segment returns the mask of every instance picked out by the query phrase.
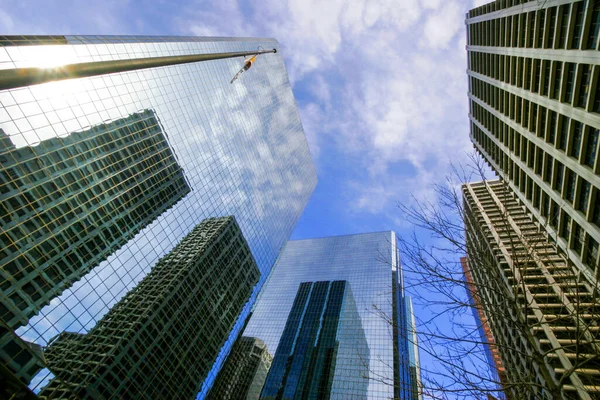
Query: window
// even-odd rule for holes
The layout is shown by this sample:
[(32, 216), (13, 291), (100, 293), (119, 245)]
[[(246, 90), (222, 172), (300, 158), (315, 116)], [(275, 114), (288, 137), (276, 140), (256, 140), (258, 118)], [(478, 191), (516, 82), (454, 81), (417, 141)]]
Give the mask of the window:
[(569, 155), (579, 160), (582, 139), (582, 135), (583, 125), (580, 121), (573, 121), (573, 128), (571, 136), (571, 145)]
[(519, 47), (525, 47), (526, 31), (526, 15), (524, 14), (520, 14), (519, 17), (519, 32), (520, 40)]
[(533, 67), (534, 75), (533, 82), (531, 86), (531, 91), (537, 93), (539, 90), (541, 71), (541, 60), (537, 59), (533, 59)]
[(573, 35), (571, 45), (571, 49), (579, 49), (581, 41), (582, 32), (583, 24), (583, 15), (584, 11), (583, 2), (578, 2), (573, 4), (573, 12), (576, 12), (574, 23)]
[(543, 48), (544, 30), (546, 10), (540, 10), (536, 13), (538, 13), (537, 17), (538, 23), (537, 42), (536, 47), (539, 48)]
[(550, 115), (549, 122), (547, 137), (547, 142), (552, 144), (556, 143), (555, 142), (557, 123), (557, 113), (553, 111), (549, 111)]
[[(600, 84), (596, 84), (595, 90), (593, 87), (592, 89), (594, 94), (592, 111), (596, 113), (600, 113)], [(597, 66), (596, 68), (596, 72), (598, 70)]]
[(517, 87), (522, 87), (523, 83), (524, 65), (524, 60), (523, 56), (518, 58), (517, 67), (517, 81), (516, 83)]
[(581, 64), (579, 69), (580, 69), (581, 80), (580, 83), (576, 106), (579, 107), (585, 108), (587, 102), (589, 90), (590, 81), (591, 73), (590, 65), (586, 64)]
[(581, 251), (583, 246), (584, 236), (583, 231), (579, 225), (577, 223), (573, 222), (573, 233), (574, 239), (572, 245), (573, 250), (578, 254), (581, 254)]
[(571, 225), (572, 221), (570, 216), (565, 212), (563, 210), (562, 217), (562, 222), (561, 227), (560, 234), (563, 238), (567, 239), (569, 234), (571, 230)]
[(565, 198), (572, 203), (573, 203), (574, 199), (576, 182), (576, 178), (577, 178), (576, 174), (572, 171), (570, 169), (566, 168), (566, 178), (567, 182), (565, 193)]
[(545, 168), (543, 172), (543, 180), (549, 183), (551, 182), (552, 169), (554, 160), (550, 155), (546, 155), (547, 159), (546, 160)]
[(551, 97), (558, 100), (560, 92), (561, 86), (562, 66), (562, 62), (558, 61), (555, 61), (554, 75), (553, 84), (552, 95)]
[(555, 29), (557, 12), (557, 7), (552, 7), (548, 9), (550, 22), (549, 23), (548, 35), (547, 44), (547, 48), (553, 48), (554, 42)]
[(541, 212), (542, 216), (547, 217), (549, 214), (549, 197), (546, 193), (542, 193), (542, 197)]
[(558, 225), (560, 210), (560, 209), (557, 204), (553, 201), (550, 202), (550, 207), (549, 222), (552, 227), (556, 229)]
[(559, 194), (562, 190), (563, 179), (564, 173), (564, 165), (556, 160), (555, 165), (556, 170), (555, 173), (556, 177), (554, 182), (553, 189), (559, 192)]
[(564, 116), (561, 116), (561, 128), (558, 143), (558, 148), (564, 151), (566, 150), (568, 134), (569, 126), (569, 118)]
[(597, 242), (590, 236), (588, 234), (587, 247), (587, 251), (583, 258), (584, 263), (593, 268), (595, 268), (595, 264), (598, 257), (599, 246)]
[[(538, 128), (537, 132), (537, 136), (543, 139), (545, 135), (546, 123), (547, 109), (544, 107), (540, 106), (539, 109), (539, 120), (540, 122), (537, 128)], [(536, 111), (538, 107), (537, 105), (536, 105), (535, 106)], [(535, 132), (535, 127), (534, 130)]]
[(567, 4), (560, 7), (561, 15), (558, 28), (559, 32), (559, 40), (557, 44), (556, 48), (565, 48), (566, 41), (567, 37), (569, 20), (569, 13), (570, 5)]
[(571, 103), (572, 101), (574, 85), (575, 78), (576, 64), (572, 63), (566, 63), (566, 73), (565, 80), (566, 78), (565, 89), (565, 94), (562, 102)]
[(542, 66), (544, 73), (543, 78), (543, 82), (541, 94), (547, 96), (549, 92), (549, 88), (551, 69), (551, 62), (548, 60), (543, 60), (543, 68)]
[(542, 175), (543, 155), (544, 151), (543, 153), (542, 149), (536, 147), (536, 151), (535, 170), (536, 174), (540, 176)]
[(600, 26), (600, 3), (594, 2), (591, 12), (592, 12), (591, 18), (591, 22), (585, 47), (588, 49), (596, 49)]
[(597, 151), (598, 144), (599, 130), (588, 127), (587, 131), (587, 135), (583, 159), (584, 164), (592, 168), (594, 167)]
[(585, 214), (586, 214), (589, 202), (589, 198), (591, 190), (591, 184), (585, 180), (581, 178), (581, 185), (579, 189), (579, 196), (577, 204), (577, 209)]
[(600, 194), (598, 189), (594, 189), (594, 198), (595, 200), (593, 204), (592, 215), (592, 217), (591, 222), (595, 224), (599, 227), (600, 227), (600, 198)]
[(527, 25), (528, 23), (528, 34), (527, 47), (534, 47), (535, 24), (535, 12), (529, 12), (527, 16), (528, 18)]

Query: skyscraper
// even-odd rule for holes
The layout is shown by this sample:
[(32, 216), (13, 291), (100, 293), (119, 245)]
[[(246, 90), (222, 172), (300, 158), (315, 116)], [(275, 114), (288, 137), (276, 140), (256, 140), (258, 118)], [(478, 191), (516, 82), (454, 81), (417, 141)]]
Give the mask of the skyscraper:
[(154, 398), (158, 399), (177, 398), (192, 398), (200, 391), (200, 386), (210, 370), (244, 305), (248, 300), (261, 275), (245, 240), (233, 216), (207, 219), (194, 228), (179, 244), (156, 264), (145, 278), (121, 300), (86, 334), (63, 332), (51, 341), (45, 352), (49, 369), (56, 376), (40, 394), (42, 398)]
[(268, 351), (265, 344), (260, 339), (242, 336), (241, 335), (232, 347), (231, 351), (223, 367), (219, 373), (206, 399), (213, 400), (219, 399), (228, 400), (254, 400), (259, 399), (261, 392), (273, 359), (273, 357)]
[[(346, 398), (363, 398), (367, 396), (369, 365), (369, 352), (366, 339), (349, 285), (346, 281), (323, 281), (319, 282), (305, 282), (300, 285), (278, 346), (261, 395), (262, 399), (269, 400), (281, 398), (304, 398), (308, 399), (329, 398), (334, 393), (339, 396), (343, 393)], [(338, 360), (347, 362), (349, 356), (360, 361), (351, 368), (347, 365), (337, 365)]]
[(423, 396), (421, 384), (421, 376), (418, 343), (417, 327), (413, 310), (412, 298), (409, 296), (405, 296), (405, 300), (407, 313), (407, 336), (406, 334), (409, 356), (409, 368), (411, 389), (411, 400), (422, 400)]
[[(49, 242), (52, 255), (61, 248), (77, 259), (49, 259), (40, 280), (26, 278), (15, 275), (2, 252), (0, 290), (18, 294), (7, 303), (14, 312), (23, 312), (17, 325), (4, 321), (19, 338), (42, 346), (65, 330), (85, 334), (166, 255), (205, 218), (234, 215), (262, 276), (232, 330), (225, 334), (224, 346), (205, 382), (204, 393), (208, 389), (223, 359), (240, 330), (257, 293), (294, 226), (316, 184), (316, 176), (281, 54), (269, 52), (258, 56), (252, 68), (231, 85), (229, 80), (244, 63), (241, 57), (199, 62), (209, 53), (220, 57), (259, 52), (259, 48), (278, 50), (278, 42), (272, 39), (244, 39), (177, 37), (68, 36), (0, 37), (0, 58), (3, 72), (0, 81), (0, 128), (4, 133), (0, 151), (3, 179), (10, 183), (1, 194), (15, 193), (26, 208), (22, 210), (3, 200), (2, 236), (12, 229), (27, 238), (19, 240), (10, 233), (7, 248), (24, 262), (41, 261), (46, 254), (37, 255), (29, 238), (40, 232), (53, 237)], [(27, 208), (53, 204), (55, 194), (68, 195), (46, 222), (42, 214), (39, 226), (28, 226), (19, 219)], [(62, 75), (52, 82), (21, 81), (37, 71), (29, 67), (52, 67), (43, 72), (56, 75), (56, 71), (77, 71), (78, 77)], [(168, 199), (155, 195), (156, 202), (139, 205), (170, 180), (165, 177), (153, 181), (152, 175), (170, 173), (174, 182)], [(150, 187), (129, 188), (119, 197), (121, 185), (136, 181), (134, 177), (142, 171)], [(116, 217), (122, 196), (128, 196), (115, 223), (119, 229), (104, 229), (98, 218)], [(31, 387), (37, 391), (50, 380), (47, 369), (32, 379)], [(48, 188), (40, 186), (49, 178), (62, 174), (60, 186)], [(31, 163), (8, 166), (18, 154), (30, 155)], [(62, 277), (60, 268), (73, 268), (74, 260), (81, 273)], [(17, 375), (27, 382), (30, 374), (22, 370), (27, 366), (14, 364)], [(108, 202), (116, 209), (106, 210), (95, 202)], [(52, 303), (32, 313), (34, 301), (39, 309), (54, 296)], [(104, 71), (102, 75), (86, 76), (88, 72)], [(96, 180), (104, 183), (85, 191)], [(110, 72), (114, 65), (128, 68)], [(81, 247), (74, 246), (79, 239), (86, 240)], [(70, 228), (69, 235), (56, 236)], [(9, 356), (11, 363), (21, 358)], [(36, 237), (35, 244), (45, 242)]]
[[(118, 249), (161, 214), (189, 193), (190, 189), (153, 110), (145, 110), (121, 119), (95, 126), (90, 129), (73, 133), (66, 137), (46, 140), (42, 146), (16, 148), (0, 128), (1, 155), (0, 180), (0, 211), (3, 222), (0, 243), (2, 255), (0, 274), (2, 281), (11, 283), (0, 288), (0, 318), (10, 328), (15, 329), (23, 325), (45, 305)], [(20, 377), (30, 379), (27, 365), (13, 362), (17, 355), (28, 350), (28, 346), (20, 346), (17, 339), (7, 332), (0, 337), (0, 358), (13, 368)]]
[(471, 138), (475, 147), (524, 204), (532, 216), (541, 223), (575, 265), (590, 279), (598, 276), (600, 232), (600, 160), (599, 142), (600, 118), (600, 54), (599, 50), (600, 4), (596, 1), (547, 1), (499, 0), (469, 11), (466, 17)]
[(468, 268), (484, 315), (504, 367), (507, 397), (517, 399), (527, 398), (556, 399), (578, 398), (585, 399), (597, 398), (600, 393), (598, 378), (600, 371), (598, 336), (599, 305), (597, 301), (597, 283), (588, 281), (575, 265), (549, 240), (547, 232), (528, 214), (517, 196), (500, 181), (467, 184), (463, 186), (468, 255)]
[(486, 359), (490, 373), (490, 379), (497, 383), (500, 390), (500, 386), (506, 385), (506, 372), (499, 352), (495, 342), (494, 336), (489, 325), (481, 297), (479, 293), (477, 284), (474, 280), (468, 265), (467, 256), (460, 259), (467, 284), (467, 293), (472, 311), (474, 321), (479, 332), (479, 336), (484, 349)]
[[(289, 380), (301, 378), (296, 372), (309, 373), (315, 368), (290, 369), (297, 363), (307, 361), (309, 366), (313, 359), (294, 356), (288, 371), (280, 359), (290, 359), (289, 339), (296, 331), (298, 340), (294, 346), (300, 346), (300, 338), (307, 339), (310, 333), (320, 336), (312, 330), (319, 321), (325, 327), (325, 317), (321, 318), (317, 310), (328, 310), (325, 293), (340, 293), (343, 285), (345, 297), (352, 293), (353, 302), (348, 300), (349, 309), (342, 308), (342, 322), (337, 331), (337, 340), (352, 345), (339, 347), (335, 360), (335, 368), (329, 394), (331, 398), (391, 398), (411, 399), (409, 344), (407, 338), (407, 310), (402, 285), (402, 277), (394, 232), (373, 233), (289, 241), (280, 255), (254, 308), (243, 335), (258, 338), (263, 341), (274, 358), (262, 396), (273, 396), (269, 382), (280, 381), (287, 375)], [(299, 303), (316, 309), (316, 317), (301, 323), (296, 320)], [(303, 349), (311, 349), (313, 355), (320, 354), (309, 342)], [(273, 384), (275, 392), (281, 387), (291, 388), (291, 384)], [(305, 298), (307, 291), (312, 293), (311, 298)], [(345, 312), (355, 308), (357, 313)], [(312, 380), (303, 378), (305, 383)]]

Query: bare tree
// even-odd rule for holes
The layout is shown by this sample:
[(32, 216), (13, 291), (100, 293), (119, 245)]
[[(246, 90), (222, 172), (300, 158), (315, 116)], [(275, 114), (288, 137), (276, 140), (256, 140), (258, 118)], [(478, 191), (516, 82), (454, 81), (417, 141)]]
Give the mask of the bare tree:
[[(560, 249), (542, 224), (532, 218), (518, 198), (503, 181), (486, 182), (485, 168), (475, 155), (468, 166), (454, 168), (444, 184), (436, 184), (432, 187), (437, 197), (436, 203), (414, 199), (412, 205), (398, 204), (403, 218), (414, 226), (413, 235), (399, 239), (407, 290), (426, 313), (417, 315), (420, 354), (435, 362), (421, 366), (423, 392), (426, 398), (468, 398), (505, 397), (511, 399), (560, 399), (577, 398), (592, 399), (600, 396), (599, 327), (598, 281), (587, 278)], [(502, 365), (499, 374), (488, 369), (490, 349)], [(460, 259), (467, 256), (467, 280)], [(473, 312), (485, 317), (475, 324), (472, 316)], [(482, 181), (476, 184), (464, 185), (473, 181)]]

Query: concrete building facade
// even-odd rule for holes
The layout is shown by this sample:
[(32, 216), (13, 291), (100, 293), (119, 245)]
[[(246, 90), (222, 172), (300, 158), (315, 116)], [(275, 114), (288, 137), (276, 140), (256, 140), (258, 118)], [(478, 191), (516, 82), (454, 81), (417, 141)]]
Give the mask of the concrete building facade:
[(590, 280), (599, 276), (600, 210), (600, 59), (600, 3), (596, 1), (547, 1), (499, 0), (469, 11), (466, 17), (471, 138), (477, 150), (527, 207), (528, 211), (545, 227), (549, 235)]
[(600, 316), (600, 304), (597, 300), (597, 288), (548, 236), (547, 231), (533, 218), (524, 204), (504, 181), (491, 181), (463, 185), (468, 262), (469, 285), (476, 298), (486, 324), (486, 336), (492, 339), (493, 349), (501, 358), (499, 383), (503, 384), (507, 398), (569, 399), (573, 398), (592, 399), (600, 396), (600, 364), (598, 360), (600, 331), (597, 322)]

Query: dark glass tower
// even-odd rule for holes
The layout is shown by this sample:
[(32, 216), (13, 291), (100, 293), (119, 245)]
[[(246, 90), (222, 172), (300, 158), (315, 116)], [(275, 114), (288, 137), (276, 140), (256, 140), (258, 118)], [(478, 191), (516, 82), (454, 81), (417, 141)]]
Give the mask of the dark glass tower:
[[(330, 398), (333, 385), (339, 385), (340, 381), (335, 381), (336, 375), (338, 351), (343, 354), (352, 348), (358, 352), (363, 363), (357, 363), (349, 375), (348, 370), (344, 371), (347, 385), (345, 393), (358, 397), (366, 397), (368, 384), (369, 352), (366, 340), (349, 286), (346, 281), (303, 282), (298, 290), (261, 396), (262, 399), (289, 399), (293, 398), (316, 399)], [(352, 328), (352, 335), (344, 329)]]
[(226, 400), (254, 400), (259, 398), (261, 392), (270, 367), (273, 359), (272, 355), (268, 351), (265, 344), (260, 339), (242, 336), (234, 344), (225, 364), (220, 372), (206, 399), (213, 400), (221, 399)]
[[(191, 191), (154, 111), (145, 110), (126, 117), (60, 138), (52, 138), (37, 146), (17, 148), (0, 129), (0, 216), (2, 223), (0, 234), (0, 299), (0, 317), (3, 323), (1, 331), (7, 326), (13, 330), (23, 325), (44, 306), (132, 238)], [(27, 357), (28, 347), (6, 331), (0, 337), (0, 358), (10, 366), (20, 378), (28, 382), (39, 363), (32, 354)]]
[(39, 395), (43, 398), (67, 397), (102, 398), (193, 398), (198, 392), (258, 280), (261, 275), (247, 244), (233, 216), (207, 219), (194, 228), (171, 252), (161, 259), (144, 279), (120, 301), (86, 334), (63, 332), (51, 341), (45, 352), (48, 365), (55, 376)]

